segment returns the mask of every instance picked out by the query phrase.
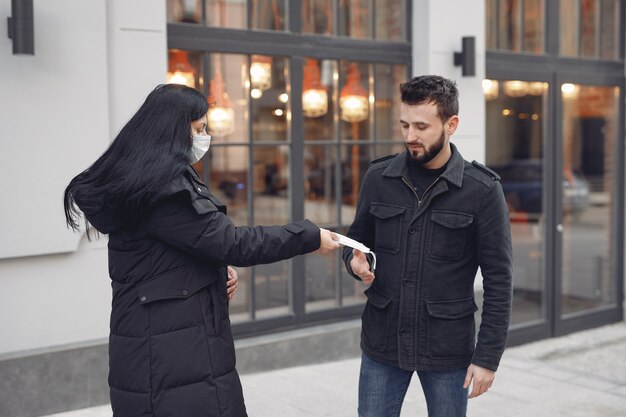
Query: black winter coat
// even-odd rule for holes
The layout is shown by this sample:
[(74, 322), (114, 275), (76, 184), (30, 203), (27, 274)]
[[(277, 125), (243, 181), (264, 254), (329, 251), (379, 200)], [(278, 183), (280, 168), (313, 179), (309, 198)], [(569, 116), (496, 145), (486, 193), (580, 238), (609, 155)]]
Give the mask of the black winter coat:
[(101, 232), (109, 234), (109, 269), (113, 292), (109, 346), (109, 379), (111, 403), (114, 417), (244, 417), (246, 413), (239, 377), (235, 369), (235, 354), (229, 319), (226, 287), (227, 265), (244, 266), (278, 261), (318, 249), (320, 244), (319, 228), (307, 220), (280, 226), (235, 227), (226, 215), (226, 208), (211, 194), (191, 167), (183, 176), (164, 187), (144, 219), (131, 229), (117, 230), (104, 202), (95, 195), (74, 196), (78, 205), (95, 228)]
[[(411, 185), (406, 152), (373, 162), (364, 177), (354, 221), (347, 235), (373, 249), (377, 257), (374, 283), (365, 291), (368, 299), (363, 312), (361, 347), (370, 358), (407, 370), (437, 371), (465, 368), (471, 363), (496, 371), (505, 347), (510, 316), (512, 283), (512, 262), (510, 228), (507, 208), (498, 175), (482, 165), (465, 161), (452, 144), (452, 155), (443, 174), (419, 198)], [(479, 265), (482, 271), (484, 292), (482, 320), (477, 342), (475, 336), (474, 313), (477, 309), (474, 299), (474, 281)], [(345, 247), (343, 254), (349, 273), (352, 250)]]

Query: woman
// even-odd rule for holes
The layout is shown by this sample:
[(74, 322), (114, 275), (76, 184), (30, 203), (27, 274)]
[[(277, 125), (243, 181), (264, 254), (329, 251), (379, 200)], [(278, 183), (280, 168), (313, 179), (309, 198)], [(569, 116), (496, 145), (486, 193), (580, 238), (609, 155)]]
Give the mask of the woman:
[(208, 105), (205, 97), (196, 90), (180, 85), (160, 85), (151, 92), (139, 110), (122, 129), (111, 145), (93, 165), (73, 179), (65, 190), (64, 202), (67, 225), (78, 231), (80, 214), (74, 202), (86, 217), (88, 234), (91, 226), (101, 233), (109, 235), (109, 269), (113, 292), (109, 345), (109, 381), (111, 402), (114, 416), (246, 417), (239, 377), (235, 369), (235, 355), (228, 314), (227, 276), (234, 273), (227, 265), (245, 266), (274, 262), (317, 250), (324, 253), (339, 247), (331, 233), (306, 220), (281, 226), (235, 227), (226, 215), (226, 208), (207, 188), (190, 165), (200, 159), (209, 147), (211, 137), (206, 134)]

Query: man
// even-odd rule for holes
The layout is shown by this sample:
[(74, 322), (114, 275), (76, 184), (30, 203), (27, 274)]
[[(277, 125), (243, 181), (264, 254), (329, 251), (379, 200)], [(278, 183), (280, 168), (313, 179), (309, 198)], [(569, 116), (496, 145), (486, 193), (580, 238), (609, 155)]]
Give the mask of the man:
[[(369, 255), (346, 247), (342, 255), (349, 273), (371, 286), (365, 291), (368, 299), (363, 313), (361, 345), (363, 351), (359, 387), (359, 417), (398, 417), (413, 371), (417, 372), (426, 399), (429, 417), (462, 417), (466, 415), (468, 392), (470, 399), (483, 394), (491, 387), (506, 341), (510, 315), (512, 279), (511, 241), (508, 213), (498, 175), (482, 165), (465, 161), (450, 140), (458, 125), (458, 92), (454, 82), (438, 76), (419, 76), (401, 85), (400, 119), (406, 152), (373, 161), (363, 179), (354, 221), (347, 235), (373, 249), (377, 257), (376, 270), (371, 272)], [(484, 290), (482, 319), (478, 337), (475, 342), (474, 313), (477, 309), (474, 299), (474, 280), (479, 266), (482, 273)]]

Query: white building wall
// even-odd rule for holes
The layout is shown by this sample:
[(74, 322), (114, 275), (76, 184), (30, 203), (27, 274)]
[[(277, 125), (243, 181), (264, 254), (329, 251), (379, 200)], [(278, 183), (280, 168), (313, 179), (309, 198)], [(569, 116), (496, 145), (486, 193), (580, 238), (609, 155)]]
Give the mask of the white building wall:
[[(111, 294), (107, 268), (106, 238), (88, 243), (83, 234), (66, 231), (61, 196), (69, 180), (95, 160), (106, 148), (117, 132), (140, 105), (153, 87), (165, 81), (167, 53), (165, 1), (143, 0), (53, 0), (34, 2), (35, 56), (12, 55), (11, 39), (0, 35), (0, 190), (2, 202), (0, 206), (0, 354), (36, 349), (107, 337)], [(10, 0), (1, 0), (0, 5), (0, 33), (7, 33), (6, 22), (10, 12)]]
[[(434, 74), (455, 80), (459, 91), (459, 127), (452, 139), (466, 160), (484, 162), (485, 156), (485, 109), (482, 84), (485, 74), (485, 2), (481, 0), (414, 0), (412, 6), (413, 20), (412, 24), (413, 38), (413, 75)], [(474, 36), (476, 44), (476, 75), (471, 77), (462, 77), (461, 66), (454, 66), (454, 51), (461, 52), (463, 36)]]

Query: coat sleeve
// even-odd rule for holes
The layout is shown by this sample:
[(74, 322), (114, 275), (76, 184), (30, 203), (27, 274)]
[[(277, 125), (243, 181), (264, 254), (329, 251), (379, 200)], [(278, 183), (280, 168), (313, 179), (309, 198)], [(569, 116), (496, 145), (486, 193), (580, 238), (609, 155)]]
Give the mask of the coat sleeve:
[(320, 237), (319, 228), (311, 222), (306, 220), (279, 226), (236, 227), (226, 215), (218, 210), (208, 199), (205, 204), (200, 211), (189, 202), (189, 198), (182, 193), (178, 193), (159, 202), (150, 212), (146, 220), (146, 231), (156, 238), (192, 255), (216, 262), (238, 266), (248, 266), (275, 262), (317, 250), (320, 245)]
[[(370, 207), (369, 191), (369, 187), (371, 176), (371, 170), (368, 170), (362, 182), (357, 203), (356, 211), (354, 220), (348, 231), (348, 237), (356, 240), (362, 243), (366, 246), (373, 249), (375, 240), (374, 231), (375, 231), (372, 217), (369, 211)], [(350, 262), (352, 259), (352, 248), (346, 246), (343, 249), (342, 256), (348, 273), (357, 280), (361, 280), (358, 276), (354, 274), (350, 266)], [(369, 253), (366, 257), (371, 265), (373, 259)]]
[(505, 348), (510, 320), (513, 272), (512, 263), (512, 250), (509, 215), (500, 182), (495, 180), (483, 198), (479, 212), (478, 225), (478, 259), (482, 274), (484, 291), (482, 319), (472, 363), (491, 370), (496, 371)]

